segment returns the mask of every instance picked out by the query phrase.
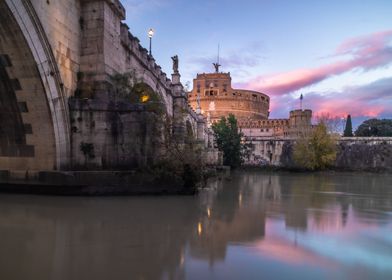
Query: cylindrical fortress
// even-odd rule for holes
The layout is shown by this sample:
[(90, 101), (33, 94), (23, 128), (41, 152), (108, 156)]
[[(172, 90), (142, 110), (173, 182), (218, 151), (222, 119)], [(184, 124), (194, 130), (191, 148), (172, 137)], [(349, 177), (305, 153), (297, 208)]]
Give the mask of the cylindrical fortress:
[(209, 115), (211, 122), (217, 121), (222, 117), (233, 113), (237, 119), (250, 119), (254, 120), (261, 119), (268, 119), (269, 113), (269, 104), (270, 100), (268, 96), (260, 92), (247, 90), (233, 89), (231, 86), (231, 80), (230, 73), (204, 73), (202, 74), (197, 74), (197, 78), (193, 80), (193, 90), (188, 93), (188, 100), (193, 109), (198, 109), (198, 98), (200, 102), (200, 108), (204, 115)]

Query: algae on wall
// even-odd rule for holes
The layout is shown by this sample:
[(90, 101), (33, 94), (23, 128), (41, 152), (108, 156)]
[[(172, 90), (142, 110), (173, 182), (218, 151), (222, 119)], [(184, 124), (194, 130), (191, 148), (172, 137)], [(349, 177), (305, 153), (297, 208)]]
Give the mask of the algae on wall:
[[(157, 118), (156, 113), (146, 110), (145, 106), (120, 103), (114, 104), (96, 100), (87, 100), (73, 99), (70, 105), (72, 140), (72, 165), (74, 169), (104, 169), (108, 170), (113, 169), (129, 169), (148, 165), (153, 163), (159, 152), (159, 145), (156, 144), (160, 139), (156, 126), (160, 124), (151, 120)], [(81, 143), (93, 143), (94, 147), (94, 157), (86, 156), (85, 148), (81, 150), (81, 147), (86, 147)]]

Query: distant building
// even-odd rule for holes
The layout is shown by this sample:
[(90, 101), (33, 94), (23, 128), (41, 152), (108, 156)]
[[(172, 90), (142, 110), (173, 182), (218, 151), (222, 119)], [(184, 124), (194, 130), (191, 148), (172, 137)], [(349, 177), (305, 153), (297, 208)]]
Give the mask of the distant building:
[(288, 119), (268, 119), (269, 115), (270, 97), (264, 93), (256, 91), (239, 89), (233, 89), (231, 83), (231, 78), (230, 73), (225, 73), (219, 72), (219, 67), (216, 67), (216, 72), (199, 74), (193, 81), (193, 87), (192, 91), (188, 93), (188, 99), (190, 104), (194, 110), (199, 111), (207, 118), (210, 123), (218, 122), (221, 117), (226, 117), (230, 114), (234, 114), (238, 121), (238, 124), (245, 137), (245, 141), (252, 144), (252, 152), (248, 159), (248, 163), (266, 162), (270, 164), (277, 164), (280, 160), (283, 142), (292, 139), (294, 139), (310, 131), (312, 127), (311, 121), (312, 115), (312, 111), (308, 109), (304, 110), (300, 109), (290, 111)]
[(231, 80), (230, 73), (205, 73), (197, 75), (193, 82), (193, 90), (188, 94), (189, 102), (194, 109), (197, 109), (198, 99), (200, 100), (200, 107), (203, 113), (207, 115), (208, 114), (212, 122), (218, 121), (222, 116), (226, 116), (230, 113), (233, 113), (237, 119), (246, 119), (248, 118), (258, 120), (267, 119), (269, 114), (269, 104), (270, 100), (268, 96), (260, 92), (240, 89), (233, 89), (231, 85)]

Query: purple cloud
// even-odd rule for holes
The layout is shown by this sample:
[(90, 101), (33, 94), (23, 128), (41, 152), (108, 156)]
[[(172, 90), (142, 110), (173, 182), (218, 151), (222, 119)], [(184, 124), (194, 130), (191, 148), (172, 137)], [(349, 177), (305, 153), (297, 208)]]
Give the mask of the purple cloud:
[[(311, 108), (316, 116), (324, 113), (328, 113), (333, 117), (345, 117), (350, 114), (357, 119), (362, 119), (373, 117), (392, 118), (392, 78), (384, 78), (363, 86), (353, 87), (346, 87), (343, 91), (335, 92), (311, 92), (304, 94), (304, 104), (306, 108)], [(288, 112), (287, 104), (291, 104), (292, 108), (298, 108), (299, 100), (288, 94), (285, 95), (277, 96), (272, 99), (273, 104), (272, 109), (272, 117), (287, 117)]]
[(341, 74), (356, 69), (364, 70), (365, 71), (385, 66), (392, 62), (392, 47), (388, 45), (392, 38), (392, 29), (387, 31), (379, 32), (366, 36), (350, 39), (342, 43), (336, 50), (335, 55), (340, 57), (344, 55), (350, 55), (352, 58), (342, 60), (315, 68), (305, 69), (298, 69), (293, 71), (268, 75), (259, 76), (242, 85), (244, 88), (259, 90), (270, 95), (283, 95), (320, 82), (332, 76)]

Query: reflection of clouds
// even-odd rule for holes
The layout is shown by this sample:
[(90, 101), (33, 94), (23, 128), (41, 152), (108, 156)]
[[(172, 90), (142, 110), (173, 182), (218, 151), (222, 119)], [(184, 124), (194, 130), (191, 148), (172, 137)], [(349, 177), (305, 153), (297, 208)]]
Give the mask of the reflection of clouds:
[(304, 237), (301, 241), (301, 246), (320, 255), (347, 265), (360, 265), (379, 270), (392, 271), (391, 262), (392, 264), (392, 245), (390, 242), (386, 242), (381, 238), (377, 238), (377, 232), (381, 233), (384, 236), (390, 234), (390, 228), (388, 229), (379, 228), (375, 229), (376, 234), (370, 229), (365, 228), (355, 234), (349, 235), (330, 236), (326, 235), (313, 235)]
[(282, 221), (266, 219), (266, 238), (256, 244), (256, 248), (264, 256), (278, 261), (296, 265), (315, 265), (319, 267), (333, 266), (335, 267), (344, 264), (351, 266), (362, 265), (379, 270), (392, 271), (392, 239), (389, 234), (392, 229), (391, 225), (387, 227), (369, 227), (357, 224), (349, 233), (337, 234), (337, 232), (312, 232), (304, 233), (293, 231), (286, 231)]
[(290, 241), (282, 238), (271, 238), (267, 237), (266, 239), (259, 242), (254, 246), (263, 256), (276, 260), (280, 262), (284, 262), (293, 265), (306, 265), (310, 266), (315, 265), (319, 266), (336, 267), (336, 263), (327, 259), (308, 249), (297, 245)]

